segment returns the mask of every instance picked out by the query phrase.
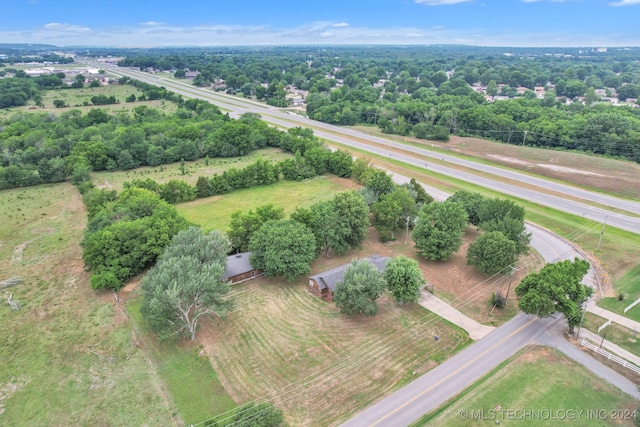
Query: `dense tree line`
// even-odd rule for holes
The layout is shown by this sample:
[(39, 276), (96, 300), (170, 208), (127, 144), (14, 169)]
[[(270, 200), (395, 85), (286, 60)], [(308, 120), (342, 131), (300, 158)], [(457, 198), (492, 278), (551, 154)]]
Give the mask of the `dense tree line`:
[[(474, 135), (510, 143), (576, 150), (640, 161), (640, 109), (599, 104), (595, 89), (605, 89), (623, 100), (640, 96), (640, 66), (637, 61), (637, 51), (616, 51), (594, 54), (589, 50), (550, 48), (476, 48), (460, 46), (402, 48), (376, 47), (288, 48), (193, 50), (178, 54), (161, 50), (128, 53), (122, 65), (168, 69), (188, 69), (201, 72), (193, 83), (205, 86), (222, 79), (229, 90), (264, 99), (276, 106), (284, 94), (283, 87), (290, 85), (310, 92), (306, 99), (308, 117), (325, 122), (340, 125), (375, 124), (384, 132), (421, 138), (447, 140), (450, 134)], [(514, 97), (518, 88), (527, 88), (523, 97), (516, 100), (488, 103), (481, 94), (473, 91), (470, 84), (483, 84), (489, 94)], [(536, 98), (533, 88), (546, 85), (547, 91), (543, 99)], [(566, 104), (564, 100), (584, 96), (587, 106), (580, 103)]]
[(150, 191), (139, 188), (129, 188), (116, 195), (108, 190), (88, 189), (84, 194), (84, 199), (89, 215), (89, 220), (82, 243), (83, 249), (83, 259), (86, 269), (91, 272), (90, 282), (92, 289), (120, 289), (126, 280), (152, 265), (175, 235), (189, 226), (188, 222), (178, 214), (175, 208)]
[[(78, 110), (66, 111), (59, 115), (39, 113), (15, 113), (0, 123), (0, 189), (61, 181), (72, 175), (75, 168), (87, 166), (93, 170), (131, 169), (142, 166), (154, 166), (183, 160), (187, 161), (203, 158), (242, 156), (253, 150), (267, 146), (278, 147), (294, 153), (300, 153), (300, 157), (281, 164), (281, 172), (289, 179), (301, 179), (328, 171), (344, 177), (350, 174), (351, 158), (343, 152), (331, 153), (314, 138), (311, 131), (298, 128), (285, 132), (269, 126), (250, 113), (239, 120), (233, 120), (214, 106), (204, 101), (186, 100), (175, 113), (169, 115), (143, 105), (134, 108), (132, 112), (111, 113), (100, 109), (93, 109), (84, 115)], [(215, 176), (211, 194), (218, 194), (237, 188), (247, 188), (246, 176), (237, 171), (228, 171), (222, 185)], [(260, 174), (264, 163), (258, 163), (253, 170), (247, 170), (259, 185), (274, 178)]]

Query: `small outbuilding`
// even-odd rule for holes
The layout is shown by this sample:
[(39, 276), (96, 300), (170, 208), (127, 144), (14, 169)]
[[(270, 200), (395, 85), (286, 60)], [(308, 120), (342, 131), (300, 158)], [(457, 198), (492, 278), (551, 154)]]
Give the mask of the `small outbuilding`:
[(245, 252), (228, 256), (227, 259), (225, 272), (222, 278), (230, 281), (234, 284), (253, 279), (264, 275), (263, 271), (255, 268), (251, 265), (249, 257), (251, 252)]
[[(333, 294), (337, 283), (342, 280), (347, 267), (351, 264), (345, 264), (340, 266), (309, 277), (309, 284), (311, 292), (315, 294), (315, 295), (328, 301), (333, 301)], [(379, 255), (373, 255), (367, 258), (369, 261), (381, 271), (384, 271), (387, 262), (390, 258)]]

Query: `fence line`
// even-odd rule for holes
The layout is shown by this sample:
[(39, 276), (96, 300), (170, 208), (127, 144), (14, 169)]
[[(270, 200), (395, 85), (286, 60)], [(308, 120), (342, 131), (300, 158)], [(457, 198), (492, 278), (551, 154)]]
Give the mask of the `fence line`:
[(608, 359), (613, 361), (639, 374), (640, 374), (640, 367), (637, 366), (619, 357), (612, 354), (605, 350), (604, 350), (584, 339), (581, 339), (580, 345), (590, 349), (604, 356)]

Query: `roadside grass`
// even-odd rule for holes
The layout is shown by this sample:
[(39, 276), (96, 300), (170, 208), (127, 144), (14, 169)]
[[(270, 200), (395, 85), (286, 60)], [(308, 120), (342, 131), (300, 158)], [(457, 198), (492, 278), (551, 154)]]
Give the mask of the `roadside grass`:
[(70, 184), (62, 183), (0, 191), (0, 281), (17, 275), (25, 281), (20, 285), (0, 290), (0, 299), (5, 302), (12, 292), (14, 300), (21, 303), (20, 311), (11, 311), (6, 303), (0, 306), (0, 405), (0, 425), (56, 426), (77, 425), (174, 425), (166, 399), (144, 353), (134, 345), (129, 324), (111, 295), (91, 291), (81, 258), (80, 242), (86, 222), (86, 214), (79, 194)]
[(231, 168), (241, 169), (259, 159), (263, 159), (276, 162), (293, 156), (289, 153), (277, 148), (264, 148), (252, 152), (245, 156), (225, 158), (200, 159), (193, 161), (185, 162), (185, 175), (181, 174), (180, 162), (151, 167), (143, 167), (131, 170), (102, 171), (92, 172), (91, 177), (94, 184), (101, 188), (113, 189), (118, 191), (122, 190), (124, 182), (136, 179), (151, 179), (159, 183), (163, 183), (173, 180), (180, 180), (195, 186), (199, 176), (211, 177), (215, 174), (219, 174)]
[[(582, 327), (598, 335), (628, 351), (636, 355), (640, 355), (640, 333), (632, 330), (626, 327), (613, 322), (598, 334), (597, 329), (609, 319), (587, 312), (584, 317)], [(600, 341), (593, 344), (599, 345)]]
[(553, 232), (566, 239), (575, 243), (598, 259), (617, 289), (617, 280), (624, 276), (630, 269), (637, 265), (637, 261), (640, 257), (640, 236), (630, 232), (607, 226), (601, 244), (600, 249), (596, 252), (598, 242), (602, 228), (602, 223), (566, 213), (473, 184), (436, 173), (430, 170), (406, 164), (397, 160), (382, 156), (378, 156), (335, 143), (329, 143), (354, 154), (371, 159), (381, 166), (406, 176), (413, 177), (418, 181), (451, 194), (457, 191), (463, 190), (480, 193), (487, 197), (493, 198), (497, 197), (512, 200), (524, 207), (526, 212), (526, 219)]
[(623, 300), (619, 300), (618, 296), (612, 297), (604, 298), (598, 302), (599, 306), (616, 313), (630, 318), (636, 321), (640, 322), (640, 304), (633, 307), (625, 314), (624, 309), (635, 301), (640, 297), (640, 265), (637, 265), (620, 278), (615, 283), (616, 293), (623, 295)]
[(151, 359), (161, 380), (167, 387), (176, 412), (187, 425), (194, 424), (210, 418), (217, 414), (226, 413), (234, 410), (237, 406), (226, 392), (211, 364), (205, 354), (199, 355), (200, 347), (188, 341), (170, 341), (162, 342), (157, 340), (140, 313), (141, 297), (136, 297), (127, 301), (126, 308), (134, 329), (148, 355)]
[[(198, 337), (228, 393), (239, 403), (270, 401), (283, 410), (288, 425), (336, 425), (390, 392), (399, 388), (436, 366), (471, 342), (466, 333), (416, 304), (397, 305), (388, 295), (378, 299), (379, 312), (375, 317), (341, 315), (334, 304), (324, 301), (309, 292), (306, 276), (291, 283), (283, 283), (280, 278), (262, 278), (233, 286), (231, 295), (236, 300), (236, 309), (228, 315), (226, 320), (216, 319), (203, 323)], [(344, 263), (355, 257), (365, 256), (361, 251), (353, 251), (341, 258), (330, 258), (329, 263)], [(313, 272), (323, 271), (324, 262), (313, 264)], [(432, 338), (439, 334), (438, 342)]]
[[(549, 426), (564, 423), (574, 423), (581, 426), (635, 426), (634, 420), (627, 419), (622, 421), (611, 416), (613, 411), (633, 413), (637, 408), (637, 402), (604, 380), (595, 376), (588, 370), (557, 351), (546, 347), (528, 347), (496, 368), (439, 409), (421, 418), (413, 427), (432, 425), (461, 427), (493, 424), (508, 425)], [(538, 418), (523, 418), (525, 410), (533, 414), (540, 414)], [(602, 410), (606, 417), (596, 416)]]
[[(640, 170), (640, 165), (633, 162), (573, 151), (557, 150), (509, 144), (473, 137), (452, 136), (448, 142), (425, 140), (382, 133), (376, 126), (355, 126), (349, 127), (378, 137), (386, 138), (405, 145), (442, 153), (483, 164), (496, 166), (533, 176), (542, 176), (552, 181), (572, 184), (576, 186), (633, 200), (640, 196), (640, 184), (636, 178)], [(432, 160), (437, 163), (441, 163), (436, 158)]]
[(266, 204), (272, 204), (277, 207), (283, 207), (286, 216), (291, 213), (298, 207), (307, 207), (317, 202), (332, 199), (335, 193), (357, 187), (353, 181), (328, 175), (322, 176), (302, 181), (282, 181), (271, 185), (255, 187), (237, 191), (228, 194), (201, 199), (176, 205), (178, 212), (188, 220), (201, 226), (204, 231), (218, 230), (227, 231), (233, 212), (240, 210), (244, 212)]

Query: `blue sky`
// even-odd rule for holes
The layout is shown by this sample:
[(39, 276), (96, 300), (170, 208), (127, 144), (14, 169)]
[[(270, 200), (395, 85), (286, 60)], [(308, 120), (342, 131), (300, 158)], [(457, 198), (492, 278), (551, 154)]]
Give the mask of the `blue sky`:
[(342, 44), (457, 44), (496, 46), (640, 46), (640, 0), (325, 0), (157, 0), (153, 2), (130, 0), (108, 0), (103, 2), (36, 0), (1, 0), (3, 12), (0, 16), (0, 43), (46, 43), (60, 46), (81, 45), (133, 47), (174, 46)]

